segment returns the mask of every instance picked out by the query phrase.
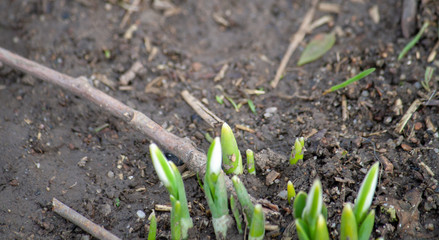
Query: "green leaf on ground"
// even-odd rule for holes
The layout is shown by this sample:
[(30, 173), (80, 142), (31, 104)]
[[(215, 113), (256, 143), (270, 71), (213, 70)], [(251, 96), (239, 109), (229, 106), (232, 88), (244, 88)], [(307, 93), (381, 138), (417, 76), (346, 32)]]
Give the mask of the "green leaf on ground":
[(298, 67), (316, 60), (323, 56), (324, 54), (332, 48), (336, 40), (335, 34), (334, 33), (330, 33), (328, 34), (320, 34), (316, 35), (306, 47), (301, 56), (298, 63)]
[(422, 35), (429, 25), (429, 22), (425, 22), (420, 30), (414, 38), (405, 46), (401, 52), (398, 57), (398, 61), (402, 59), (407, 53), (420, 39)]
[(357, 81), (367, 76), (376, 70), (374, 69), (376, 68), (370, 68), (349, 79), (342, 83), (334, 86), (329, 89), (325, 90), (323, 94), (324, 95), (328, 93), (332, 92), (345, 87), (352, 83)]

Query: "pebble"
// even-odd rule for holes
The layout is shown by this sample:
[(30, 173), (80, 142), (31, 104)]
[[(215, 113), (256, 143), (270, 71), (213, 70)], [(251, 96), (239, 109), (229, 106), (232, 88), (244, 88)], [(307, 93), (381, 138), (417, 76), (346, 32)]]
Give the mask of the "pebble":
[(112, 209), (111, 211), (111, 206), (108, 204), (103, 204), (105, 205), (101, 205), (101, 210), (100, 208), (101, 213), (105, 216), (107, 216), (111, 213)]
[(430, 223), (428, 224), (426, 224), (425, 228), (430, 231), (434, 231), (434, 224)]
[(401, 148), (405, 150), (406, 151), (411, 151), (412, 149), (413, 148), (409, 145), (404, 143), (402, 145), (401, 143)]
[(417, 131), (422, 129), (423, 128), (423, 124), (420, 122), (416, 122), (414, 126), (414, 129)]
[(146, 216), (145, 212), (141, 211), (143, 210), (138, 210), (136, 213), (136, 214), (140, 219), (144, 219)]
[(362, 91), (361, 95), (364, 97), (368, 97), (369, 96), (369, 92), (367, 90), (363, 90), (365, 91)]
[(266, 109), (264, 115), (265, 119), (266, 118), (272, 117), (277, 110), (277, 107), (270, 107)]
[(287, 200), (287, 190), (281, 190), (283, 191), (279, 192), (277, 196), (282, 199), (285, 200)]
[(107, 174), (107, 177), (112, 178), (114, 178), (114, 172), (113, 171), (109, 171)]

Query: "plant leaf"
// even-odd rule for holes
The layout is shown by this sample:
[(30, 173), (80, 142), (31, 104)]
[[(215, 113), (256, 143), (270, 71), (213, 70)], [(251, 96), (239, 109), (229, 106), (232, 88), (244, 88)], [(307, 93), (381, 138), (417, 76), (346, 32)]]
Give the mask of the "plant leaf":
[(299, 219), (302, 218), (302, 214), (305, 207), (307, 198), (307, 194), (305, 192), (301, 191), (296, 195), (296, 197), (293, 204), (293, 215), (295, 219)]
[(301, 56), (298, 63), (298, 67), (308, 63), (316, 60), (321, 57), (328, 51), (332, 48), (336, 40), (335, 34), (334, 33), (331, 33), (327, 34), (320, 34), (316, 35), (306, 47)]
[(239, 178), (236, 175), (232, 177), (232, 182), (239, 201), (246, 216), (249, 223), (250, 221), (251, 223), (254, 210), (254, 207), (250, 199), (250, 197), (244, 185)]
[(347, 203), (344, 207), (342, 213), (341, 219), (340, 240), (358, 240), (357, 223), (355, 216), (353, 212), (352, 207), (350, 203)]
[(315, 179), (313, 184), (309, 193), (308, 196), (305, 208), (303, 212), (302, 218), (307, 222), (310, 230), (310, 237), (314, 240), (315, 232), (316, 234), (315, 229), (317, 225), (318, 216), (321, 214), (323, 202), (322, 197), (322, 189), (321, 182), (317, 179)]
[(403, 49), (399, 55), (398, 57), (398, 61), (402, 59), (407, 53), (420, 39), (423, 33), (429, 25), (429, 22), (425, 22), (418, 33), (417, 34)]
[(325, 218), (322, 214), (320, 214), (317, 221), (316, 231), (315, 238), (313, 239), (325, 240), (329, 240), (329, 234)]
[(247, 99), (248, 105), (251, 111), (255, 114), (256, 114), (256, 108), (253, 102), (251, 102), (253, 101), (249, 99), (248, 100)]
[(356, 198), (354, 210), (355, 216), (359, 225), (362, 223), (366, 216), (369, 208), (372, 202), (376, 187), (378, 179), (379, 169), (379, 162), (376, 162), (370, 169), (367, 174), (360, 188), (357, 198)]
[(305, 221), (301, 219), (297, 219), (295, 220), (297, 233), (299, 240), (310, 240), (310, 238), (308, 234), (309, 230)]
[(375, 68), (372, 68), (365, 70), (357, 75), (347, 80), (340, 84), (333, 86), (329, 89), (325, 90), (323, 94), (324, 95), (328, 93), (332, 92), (345, 87), (352, 83), (357, 81), (365, 77), (375, 71)]
[(238, 175), (243, 173), (242, 158), (241, 154), (237, 145), (237, 143), (232, 130), (228, 124), (224, 123), (222, 127), (221, 134), (221, 143), (223, 159), (224, 171), (228, 174), (232, 173)]
[(371, 210), (361, 225), (358, 233), (359, 240), (366, 240), (370, 239), (370, 236), (372, 232), (374, 224), (375, 212), (374, 210)]
[(252, 240), (261, 240), (264, 238), (265, 232), (265, 219), (264, 214), (262, 209), (262, 205), (258, 204), (254, 206), (254, 211), (250, 227), (249, 238), (247, 239)]

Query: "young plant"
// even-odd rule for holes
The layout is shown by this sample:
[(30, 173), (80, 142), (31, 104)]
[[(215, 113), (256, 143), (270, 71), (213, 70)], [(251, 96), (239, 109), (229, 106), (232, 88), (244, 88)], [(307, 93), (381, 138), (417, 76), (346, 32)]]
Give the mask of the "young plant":
[(364, 70), (364, 71), (349, 79), (340, 84), (333, 86), (323, 92), (323, 95), (325, 95), (328, 93), (333, 92), (340, 89), (345, 87), (367, 76), (376, 70), (375, 68), (369, 68), (371, 69)]
[(369, 211), (373, 198), (378, 180), (379, 170), (379, 161), (371, 167), (366, 176), (361, 186), (353, 208), (352, 209), (352, 204), (348, 203), (344, 206), (342, 214), (341, 222), (340, 239), (343, 240), (366, 240), (370, 238), (371, 233), (373, 229), (375, 214), (374, 210)]
[(150, 144), (150, 152), (154, 168), (159, 178), (170, 194), (170, 198), (172, 207), (171, 214), (171, 237), (173, 240), (188, 239), (188, 229), (194, 226), (189, 213), (185, 190), (181, 174), (173, 162), (168, 161), (164, 155), (155, 144)]
[(433, 67), (427, 66), (424, 76), (424, 80), (420, 82), (422, 83), (421, 84), (427, 92), (430, 92), (431, 89), (430, 88), (429, 83), (433, 77), (434, 69)]
[(156, 238), (157, 227), (157, 223), (156, 218), (154, 210), (149, 217), (150, 223), (148, 236), (148, 240), (155, 240)]
[(250, 199), (250, 197), (244, 185), (236, 175), (232, 177), (232, 182), (239, 201), (245, 214), (248, 223), (251, 223), (254, 210), (254, 207)]
[(263, 240), (265, 233), (265, 219), (261, 204), (257, 204), (254, 208), (253, 217), (251, 222), (248, 240)]
[(227, 191), (225, 183), (224, 173), (221, 169), (222, 157), (220, 140), (217, 136), (212, 143), (209, 149), (207, 157), (207, 166), (206, 173), (204, 179), (204, 189), (207, 201), (212, 214), (212, 222), (214, 227), (215, 233), (217, 239), (226, 239), (227, 233), (228, 228), (231, 223), (231, 219), (228, 213), (228, 206)]
[(302, 191), (297, 195), (293, 205), (294, 210), (293, 214), (295, 219), (297, 233), (300, 240), (315, 240), (319, 239), (324, 240), (329, 239), (329, 234), (326, 223), (327, 215), (327, 209), (323, 203), (322, 196), (322, 188), (321, 184), (319, 180), (315, 180), (310, 191), (308, 195)]
[(402, 59), (407, 53), (420, 39), (422, 35), (429, 25), (429, 22), (425, 22), (418, 33), (417, 34), (403, 49), (401, 52), (398, 57), (398, 61)]
[(254, 155), (253, 151), (251, 149), (247, 149), (246, 152), (247, 161), (247, 165), (248, 173), (254, 175), (256, 174), (255, 168)]
[(290, 156), (290, 164), (293, 165), (297, 163), (299, 159), (300, 160), (303, 159), (304, 151), (304, 138), (302, 137), (298, 138), (297, 137), (291, 153)]
[(222, 127), (221, 134), (221, 143), (222, 153), (223, 157), (224, 169), (227, 174), (234, 174), (238, 175), (243, 173), (242, 157), (240, 152), (238, 148), (236, 140), (230, 127), (227, 123), (224, 123)]
[(290, 181), (288, 181), (287, 188), (287, 196), (288, 204), (290, 204), (292, 199), (296, 196), (296, 194), (294, 186), (292, 182)]
[(238, 231), (241, 235), (243, 232), (242, 227), (242, 223), (238, 207), (234, 197), (231, 194), (230, 198), (230, 202), (231, 210), (234, 216), (236, 223)]

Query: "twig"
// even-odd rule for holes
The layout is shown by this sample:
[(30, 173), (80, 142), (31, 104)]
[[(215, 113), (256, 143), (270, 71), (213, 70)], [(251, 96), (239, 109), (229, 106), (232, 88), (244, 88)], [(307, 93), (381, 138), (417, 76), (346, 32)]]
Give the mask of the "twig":
[[(200, 176), (204, 176), (205, 172), (205, 167), (207, 158), (205, 154), (197, 149), (193, 142), (187, 139), (179, 137), (167, 131), (144, 114), (127, 106), (118, 100), (93, 87), (85, 77), (73, 78), (15, 54), (0, 47), (0, 62), (10, 66), (11, 67), (29, 74), (35, 77), (59, 86), (64, 89), (76, 95), (84, 98), (94, 103), (111, 114), (121, 119), (145, 135), (150, 141), (154, 142), (167, 151), (173, 154), (185, 163), (191, 171), (198, 172)], [(234, 187), (229, 177), (225, 176), (226, 185), (230, 192), (234, 192)], [(252, 203), (257, 201), (251, 196)]]
[(421, 100), (417, 99), (411, 104), (411, 105), (400, 121), (396, 126), (396, 127), (395, 131), (400, 134), (410, 118), (417, 109), (421, 104), (422, 103)]
[(218, 123), (219, 124), (223, 123), (224, 121), (217, 116), (206, 107), (197, 99), (186, 90), (185, 90), (181, 92), (181, 94), (183, 98), (194, 110), (198, 115), (212, 127), (216, 127)]
[(317, 6), (319, 0), (313, 0), (312, 3), (311, 9), (307, 12), (299, 29), (294, 35), (282, 60), (279, 67), (278, 68), (274, 79), (271, 84), (271, 88), (276, 88), (279, 81), (288, 63), (288, 62), (295, 50), (303, 39), (307, 33), (310, 25)]
[(53, 211), (81, 228), (95, 237), (102, 240), (121, 240), (119, 238), (108, 231), (102, 227), (94, 223), (77, 212), (64, 204), (60, 201), (54, 198), (52, 203), (53, 207)]

